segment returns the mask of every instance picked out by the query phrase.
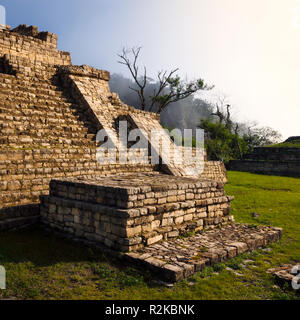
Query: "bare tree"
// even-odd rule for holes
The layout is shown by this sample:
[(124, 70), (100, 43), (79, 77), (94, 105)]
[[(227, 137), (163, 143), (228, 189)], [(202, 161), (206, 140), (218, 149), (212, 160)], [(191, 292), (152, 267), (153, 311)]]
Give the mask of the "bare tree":
[[(177, 68), (170, 71), (160, 71), (157, 75), (157, 85), (153, 92), (153, 94), (150, 98), (149, 104), (147, 107), (147, 100), (145, 96), (145, 89), (150, 80), (147, 76), (147, 70), (144, 66), (142, 75), (139, 74), (138, 60), (141, 49), (140, 47), (128, 50), (124, 48), (121, 54), (118, 55), (120, 59), (118, 62), (128, 67), (131, 75), (132, 76), (137, 87), (135, 88), (130, 87), (130, 89), (136, 92), (140, 100), (142, 110), (146, 110), (158, 113), (160, 113), (170, 104), (186, 98), (200, 90), (209, 90), (213, 88), (213, 86), (209, 86), (205, 84), (203, 79), (199, 79), (191, 82), (181, 80), (179, 76), (176, 74), (179, 69)], [(133, 56), (131, 59), (129, 55)]]
[(217, 98), (217, 100), (215, 104), (215, 109), (211, 114), (212, 116), (216, 116), (218, 119), (219, 123), (224, 123), (225, 127), (230, 130), (232, 129), (233, 122), (231, 118), (231, 106), (228, 102), (228, 98), (224, 95), (218, 95)]
[(234, 133), (235, 135), (239, 135), (240, 124), (239, 123), (235, 123)]
[(129, 51), (124, 48), (123, 49), (122, 54), (117, 55), (122, 59), (117, 63), (123, 64), (127, 66), (135, 82), (139, 89), (137, 89), (130, 87), (130, 89), (136, 92), (140, 98), (142, 109), (145, 110), (146, 106), (146, 101), (144, 93), (147, 83), (147, 76), (146, 67), (144, 67), (144, 70), (142, 78), (139, 75), (139, 68), (137, 64), (137, 60), (139, 56), (141, 48), (142, 47), (137, 47), (139, 48), (133, 48), (132, 47), (131, 52), (134, 58), (132, 62), (128, 56), (128, 52)]
[(231, 105), (227, 104), (226, 107), (226, 112), (225, 127), (231, 130), (233, 123), (231, 119), (231, 115), (230, 108), (231, 110)]
[(219, 120), (219, 123), (223, 123), (225, 117), (223, 113), (223, 111), (221, 111), (220, 107), (217, 103), (216, 106), (215, 104), (216, 110), (211, 113), (212, 116), (217, 116)]

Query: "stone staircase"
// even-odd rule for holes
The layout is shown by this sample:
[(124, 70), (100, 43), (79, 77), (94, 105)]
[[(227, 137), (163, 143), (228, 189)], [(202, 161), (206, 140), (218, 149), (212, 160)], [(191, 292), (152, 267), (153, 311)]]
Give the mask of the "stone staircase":
[(33, 79), (26, 85), (22, 79), (11, 77), (9, 82), (6, 75), (0, 75), (0, 123), (1, 135), (0, 142), (2, 146), (8, 146), (19, 148), (24, 148), (32, 146), (41, 147), (47, 147), (66, 144), (74, 146), (96, 148), (95, 139), (96, 133), (90, 123), (84, 124), (83, 117), (78, 106), (71, 103), (69, 99), (65, 97), (63, 92), (49, 80)]
[(55, 67), (47, 66), (47, 76), (36, 74), (32, 76), (0, 74), (0, 128), (1, 132), (0, 143), (0, 209), (9, 206), (22, 205), (39, 202), (39, 195), (48, 193), (51, 178), (101, 174), (134, 171), (153, 171), (156, 167), (149, 164), (131, 166), (118, 164), (112, 165), (100, 165), (96, 160), (96, 144), (95, 137), (97, 130), (92, 120), (81, 106), (77, 105), (61, 86), (60, 80)]

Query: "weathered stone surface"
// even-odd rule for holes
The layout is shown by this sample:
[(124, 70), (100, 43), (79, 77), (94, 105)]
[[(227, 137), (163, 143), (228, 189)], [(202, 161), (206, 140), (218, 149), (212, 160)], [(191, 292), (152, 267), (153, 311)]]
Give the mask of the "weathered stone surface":
[[(273, 274), (276, 278), (277, 280), (286, 282), (290, 282), (293, 280), (296, 285), (300, 285), (300, 276), (299, 278), (300, 272), (300, 262), (296, 264), (286, 264), (279, 267), (268, 269), (267, 273)], [(297, 277), (297, 278), (294, 277), (298, 276)]]
[[(233, 247), (237, 249), (237, 253), (240, 254), (241, 254), (247, 251), (248, 250), (248, 246), (247, 243), (239, 242), (231, 242), (233, 243), (228, 243), (228, 245)], [(256, 247), (259, 247), (263, 245), (263, 243), (262, 242), (258, 242), (256, 245)], [(254, 235), (255, 238), (258, 236)], [(262, 238), (263, 240), (263, 237)]]
[[(135, 109), (122, 103), (116, 94), (110, 92), (108, 83), (109, 72), (86, 66), (72, 66), (70, 53), (57, 50), (57, 35), (47, 32), (39, 32), (37, 27), (22, 25), (11, 30), (7, 25), (0, 29), (0, 124), (1, 128), (0, 149), (0, 208), (39, 203), (39, 195), (48, 195), (50, 179), (74, 177), (91, 177), (119, 173), (164, 171), (163, 167), (152, 165), (146, 155), (142, 153), (141, 158), (146, 162), (135, 164), (126, 164), (122, 163), (102, 164), (98, 163), (96, 157), (97, 144), (95, 139), (98, 129), (103, 128), (115, 130), (116, 119), (123, 118), (131, 121), (134, 126), (142, 129), (161, 128), (158, 115)], [(226, 172), (223, 164), (219, 162), (206, 162), (201, 177), (221, 181), (226, 181)], [(145, 195), (141, 194), (138, 199), (133, 198), (126, 202), (127, 209), (139, 200), (143, 200)], [(149, 205), (157, 202), (149, 191), (146, 196)], [(167, 172), (182, 175), (184, 168), (176, 168)], [(167, 194), (164, 198), (157, 198), (160, 204), (166, 203)], [(135, 150), (127, 151), (130, 156), (136, 157)], [(103, 199), (100, 194), (96, 202), (102, 204)], [(123, 200), (119, 199), (119, 204), (124, 204)]]
[(248, 248), (247, 239), (256, 239), (257, 236), (262, 237), (266, 240), (265, 244), (269, 244), (270, 240), (269, 233), (277, 232), (278, 236), (277, 241), (281, 235), (281, 229), (269, 227), (259, 227), (255, 228), (244, 225), (232, 223), (227, 225), (220, 229), (216, 228), (206, 231), (200, 234), (196, 234), (187, 238), (183, 238), (171, 239), (167, 241), (145, 247), (134, 254), (135, 259), (148, 262), (144, 266), (153, 265), (158, 276), (167, 281), (177, 281), (190, 276), (195, 272), (201, 271), (205, 266), (224, 261), (237, 255), (247, 251), (251, 251), (262, 247), (262, 244), (256, 242), (255, 247)]
[[(41, 209), (42, 221), (46, 224), (51, 224), (60, 228), (68, 227), (66, 231), (78, 234), (76, 225), (81, 225), (91, 238), (90, 232), (102, 236), (98, 239), (116, 250), (131, 251), (138, 249), (143, 246), (151, 245), (161, 241), (177, 237), (191, 231), (199, 231), (206, 227), (225, 224), (233, 219), (229, 215), (230, 201), (224, 192), (224, 185), (208, 180), (200, 180), (195, 178), (171, 176), (159, 173), (153, 173), (118, 174), (106, 176), (97, 176), (93, 178), (71, 178), (63, 180), (51, 180), (50, 187), (50, 196), (41, 196)], [(192, 193), (204, 197), (206, 201), (188, 200), (182, 201), (178, 196)], [(214, 260), (222, 260), (226, 252), (208, 253), (214, 256)], [(166, 197), (172, 202), (159, 204), (157, 200)], [(157, 186), (165, 192), (156, 192)], [(86, 236), (83, 231), (81, 237)]]

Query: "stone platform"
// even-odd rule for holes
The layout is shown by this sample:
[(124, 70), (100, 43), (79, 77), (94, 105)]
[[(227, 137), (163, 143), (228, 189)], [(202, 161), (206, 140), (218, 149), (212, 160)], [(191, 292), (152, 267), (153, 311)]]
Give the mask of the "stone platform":
[(273, 241), (278, 241), (281, 236), (281, 228), (247, 226), (233, 223), (233, 217), (229, 215), (230, 211), (230, 202), (234, 198), (225, 195), (224, 183), (187, 177), (172, 176), (158, 173), (136, 173), (105, 176), (74, 178), (63, 180), (52, 180), (50, 184), (50, 196), (41, 196), (41, 203), (40, 210), (43, 223), (69, 237), (101, 247), (135, 265), (156, 272), (161, 279), (170, 282), (175, 282), (187, 277), (211, 264), (221, 262), (247, 251), (251, 251), (264, 246)]
[(202, 232), (186, 238), (177, 238), (146, 247), (139, 251), (125, 254), (125, 258), (130, 262), (134, 264), (151, 270), (156, 273), (159, 278), (168, 282), (174, 282), (179, 281), (190, 276), (194, 273), (200, 271), (205, 267), (216, 263), (225, 261), (245, 252), (249, 252), (267, 245), (271, 242), (278, 241), (281, 237), (283, 231), (279, 228), (258, 226), (254, 227), (235, 223), (231, 223), (221, 228), (216, 227), (211, 230), (206, 230)]
[(177, 237), (189, 231), (199, 231), (206, 227), (214, 225), (220, 225), (234, 219), (229, 215), (230, 202), (233, 198), (225, 195), (224, 188), (224, 183), (192, 178), (172, 176), (158, 173), (138, 173), (107, 176), (98, 176), (93, 179), (81, 178), (75, 178), (64, 180), (52, 180), (50, 184), (50, 196), (41, 196), (41, 211), (42, 221), (49, 226), (72, 235), (77, 238), (100, 242), (111, 248), (121, 251), (135, 251), (159, 241)]

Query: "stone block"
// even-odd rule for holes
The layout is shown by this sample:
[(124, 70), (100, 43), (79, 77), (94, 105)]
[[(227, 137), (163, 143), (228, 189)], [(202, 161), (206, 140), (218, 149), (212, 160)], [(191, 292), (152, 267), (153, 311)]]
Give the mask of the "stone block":
[(184, 269), (180, 267), (173, 265), (169, 264), (165, 264), (163, 268), (163, 274), (165, 279), (171, 282), (176, 282), (182, 280), (184, 276)]
[(158, 235), (157, 235), (147, 239), (147, 244), (148, 246), (157, 242), (161, 241), (163, 238), (164, 237), (160, 234)]

